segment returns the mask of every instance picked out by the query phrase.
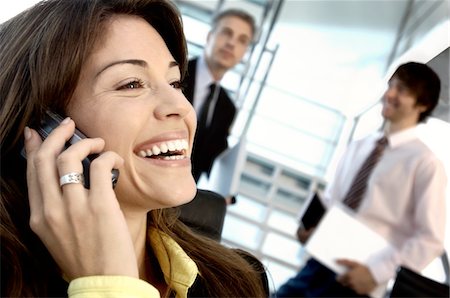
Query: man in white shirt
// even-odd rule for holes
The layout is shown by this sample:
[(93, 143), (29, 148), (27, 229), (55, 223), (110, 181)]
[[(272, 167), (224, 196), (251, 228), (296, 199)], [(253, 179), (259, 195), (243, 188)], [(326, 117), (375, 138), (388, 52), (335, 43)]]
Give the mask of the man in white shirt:
[(209, 175), (215, 158), (229, 146), (227, 140), (236, 112), (236, 108), (228, 93), (220, 84), (224, 75), (241, 61), (250, 45), (255, 34), (255, 22), (253, 17), (245, 11), (238, 9), (229, 9), (221, 12), (214, 17), (204, 50), (203, 55), (189, 61), (184, 93), (186, 97), (192, 104), (197, 114), (198, 126), (193, 148), (192, 158), (193, 176), (197, 182), (203, 172)]
[[(337, 201), (345, 203), (344, 199), (349, 192), (354, 178), (379, 139), (384, 135), (388, 142), (381, 156), (370, 174), (359, 205), (355, 210), (357, 218), (365, 223), (391, 243), (395, 249), (372, 256), (368, 264), (363, 265), (350, 259), (338, 260), (338, 263), (347, 267), (346, 273), (336, 277), (334, 273), (314, 259), (310, 259), (303, 269), (294, 277), (281, 286), (277, 292), (277, 297), (332, 297), (342, 296), (350, 297), (367, 296), (379, 285), (383, 284), (395, 276), (397, 268), (402, 265), (419, 272), (435, 258), (442, 254), (444, 249), (445, 211), (445, 192), (447, 180), (443, 165), (423, 142), (416, 135), (416, 126), (429, 116), (438, 103), (440, 88), (440, 80), (433, 70), (421, 63), (410, 62), (400, 66), (392, 75), (382, 101), (383, 105), (382, 114), (386, 122), (384, 131), (357, 141), (350, 144), (339, 163), (334, 179), (328, 186), (324, 194), (324, 203), (328, 206)], [(311, 234), (311, 230), (300, 231), (302, 241)]]

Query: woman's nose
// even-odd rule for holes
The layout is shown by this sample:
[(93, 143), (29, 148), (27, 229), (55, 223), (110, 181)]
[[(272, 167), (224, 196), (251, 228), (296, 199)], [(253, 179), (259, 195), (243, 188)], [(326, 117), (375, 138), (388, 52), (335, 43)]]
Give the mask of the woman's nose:
[(193, 112), (193, 108), (190, 102), (186, 98), (180, 89), (178, 89), (171, 87), (167, 87), (160, 91), (160, 101), (155, 110), (155, 114), (158, 119), (173, 118), (178, 117), (182, 119), (186, 117), (189, 113)]

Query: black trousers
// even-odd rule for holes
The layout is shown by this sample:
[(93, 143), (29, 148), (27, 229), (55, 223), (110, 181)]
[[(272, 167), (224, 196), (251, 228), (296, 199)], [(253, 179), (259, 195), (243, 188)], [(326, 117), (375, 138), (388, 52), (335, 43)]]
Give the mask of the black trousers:
[(367, 296), (362, 296), (358, 294), (351, 289), (343, 286), (336, 281), (336, 274), (313, 258), (311, 258), (297, 275), (290, 279), (277, 290), (278, 291), (271, 296), (276, 297), (369, 297)]

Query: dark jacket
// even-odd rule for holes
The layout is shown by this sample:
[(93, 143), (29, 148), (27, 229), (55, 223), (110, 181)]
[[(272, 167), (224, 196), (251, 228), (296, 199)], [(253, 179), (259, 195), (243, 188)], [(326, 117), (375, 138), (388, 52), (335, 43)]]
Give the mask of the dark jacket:
[[(203, 171), (209, 175), (214, 161), (216, 157), (229, 147), (227, 140), (230, 128), (234, 120), (236, 113), (236, 107), (224, 88), (220, 87), (219, 94), (210, 125), (207, 130), (201, 130), (197, 129), (196, 137), (195, 137), (192, 156), (193, 175), (197, 181)], [(188, 70), (185, 82), (186, 86), (184, 92), (187, 99), (193, 104), (194, 96), (196, 69), (197, 59), (189, 60), (188, 66)]]

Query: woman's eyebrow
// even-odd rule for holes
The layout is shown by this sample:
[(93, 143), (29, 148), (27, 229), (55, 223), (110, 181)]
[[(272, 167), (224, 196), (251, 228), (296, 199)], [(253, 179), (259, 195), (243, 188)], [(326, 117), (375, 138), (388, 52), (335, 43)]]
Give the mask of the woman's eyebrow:
[(97, 73), (95, 77), (97, 77), (103, 72), (107, 69), (113, 66), (121, 64), (131, 64), (143, 67), (143, 68), (147, 68), (148, 66), (147, 62), (143, 61), (145, 60), (133, 59), (129, 59), (125, 60), (120, 60), (110, 63), (104, 67)]
[[(95, 77), (97, 78), (99, 75), (107, 69), (113, 66), (121, 64), (131, 64), (143, 67), (143, 68), (147, 68), (148, 66), (147, 62), (143, 60), (135, 59), (126, 59), (128, 60), (123, 60), (115, 61), (109, 64), (104, 67), (97, 73)], [(179, 65), (179, 63), (175, 61), (171, 61), (169, 64), (169, 68), (176, 67), (180, 66)]]
[(179, 63), (175, 61), (171, 61), (169, 64), (169, 68), (176, 67), (180, 66), (179, 65)]

